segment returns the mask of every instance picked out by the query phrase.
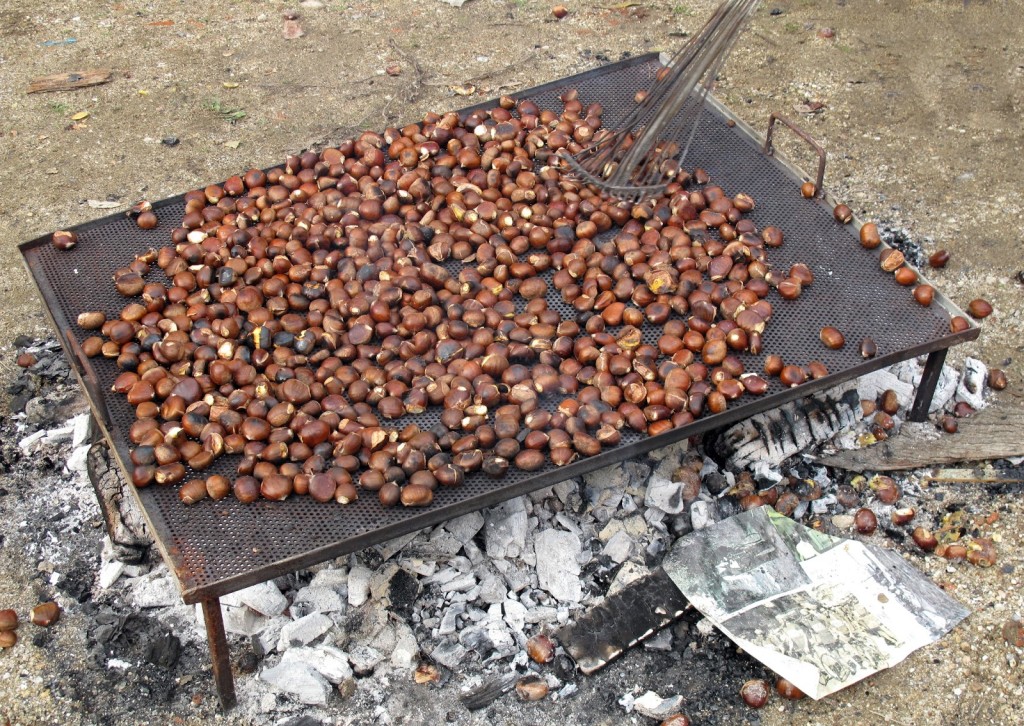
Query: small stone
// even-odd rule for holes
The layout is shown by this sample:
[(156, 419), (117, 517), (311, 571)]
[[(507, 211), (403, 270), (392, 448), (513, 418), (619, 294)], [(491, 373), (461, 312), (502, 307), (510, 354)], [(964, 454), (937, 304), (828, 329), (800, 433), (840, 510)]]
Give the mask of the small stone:
[(173, 147), (177, 146), (180, 142), (179, 138), (175, 136), (167, 136), (162, 139), (161, 142), (164, 146)]
[(611, 596), (624, 589), (630, 584), (649, 574), (649, 569), (645, 566), (632, 561), (626, 561), (619, 570), (608, 589), (607, 595)]
[(507, 600), (502, 605), (505, 621), (513, 631), (522, 632), (526, 623), (527, 608), (522, 603), (517, 600)]
[(579, 578), (580, 568), (578, 560), (581, 549), (580, 539), (572, 533), (548, 529), (538, 534), (535, 539), (536, 566), (539, 586), (561, 601), (578, 602), (582, 597), (582, 586)]
[(473, 588), (477, 583), (475, 576), (471, 573), (465, 573), (465, 574), (457, 576), (448, 581), (441, 588), (441, 592), (445, 593), (458, 592), (466, 592)]
[(454, 536), (456, 540), (463, 544), (473, 539), (484, 526), (485, 520), (483, 514), (478, 511), (475, 511), (468, 514), (457, 517), (445, 523), (443, 528)]
[[(222, 615), (226, 632), (250, 637), (262, 633), (268, 626), (270, 619), (245, 606), (235, 607), (227, 605), (222, 602)], [(203, 617), (200, 613), (198, 617)]]
[(288, 605), (288, 601), (272, 581), (267, 581), (239, 591), (235, 594), (238, 600), (262, 615), (272, 617), (282, 614)]
[(345, 610), (345, 604), (338, 592), (332, 588), (307, 586), (299, 590), (294, 599), (293, 604), (304, 604), (309, 606), (311, 610), (323, 613), (339, 612)]
[(348, 678), (337, 685), (337, 690), (343, 701), (353, 697), (357, 689), (357, 685), (354, 678)]
[(491, 508), (487, 514), (484, 527), (486, 552), (489, 557), (494, 558), (517, 557), (521, 555), (525, 546), (527, 530), (527, 517), (524, 498), (518, 497)]
[(466, 648), (457, 642), (447, 642), (439, 645), (430, 652), (430, 656), (433, 661), (450, 669), (456, 669), (461, 666), (468, 652)]
[(366, 567), (361, 565), (357, 565), (351, 568), (348, 577), (348, 592), (349, 604), (353, 607), (358, 607), (368, 600), (370, 588), (370, 580), (373, 572)]
[(348, 656), (345, 652), (333, 646), (325, 645), (319, 645), (312, 647), (301, 646), (289, 649), (282, 658), (281, 663), (289, 662), (304, 663), (309, 665), (329, 682), (336, 685), (353, 676), (353, 671), (349, 663)]
[(273, 668), (264, 669), (259, 676), (261, 680), (288, 694), (293, 696), (302, 703), (309, 705), (326, 705), (332, 690), (331, 686), (323, 676), (306, 663), (282, 660), (283, 661)]
[(325, 615), (315, 612), (287, 624), (282, 627), (278, 644), (278, 650), (283, 652), (294, 645), (307, 645), (327, 632), (333, 626), (333, 622)]
[(657, 720), (663, 719), (679, 710), (684, 702), (683, 696), (679, 695), (663, 698), (653, 691), (647, 691), (633, 702), (634, 710), (646, 717)]
[(681, 513), (685, 510), (686, 502), (683, 496), (683, 486), (681, 482), (674, 482), (667, 478), (655, 475), (649, 480), (644, 502), (646, 507), (654, 507), (668, 514), (676, 515)]
[(398, 624), (397, 643), (391, 655), (391, 664), (397, 668), (404, 669), (409, 669), (419, 660), (419, 646), (416, 637), (410, 628), (403, 623)]
[(699, 500), (693, 503), (690, 510), (690, 515), (691, 525), (694, 531), (703, 529), (717, 522), (720, 516), (716, 502)]
[(847, 515), (837, 515), (832, 517), (832, 523), (838, 530), (847, 530), (852, 529), (854, 522), (854, 517), (851, 515)]
[(324, 587), (334, 589), (340, 592), (344, 591), (347, 592), (348, 572), (344, 569), (332, 568), (326, 568), (317, 572), (309, 584), (309, 587)]
[(360, 677), (367, 676), (373, 673), (379, 663), (384, 659), (384, 655), (377, 649), (369, 645), (361, 644), (353, 648), (349, 653), (349, 661), (355, 675)]
[(437, 627), (437, 635), (441, 636), (456, 633), (458, 625), (458, 618), (466, 612), (466, 603), (462, 602), (454, 602), (445, 610)]
[(1006, 642), (1018, 648), (1024, 648), (1024, 623), (1011, 619), (1003, 624), (1002, 633), (1003, 637)]
[(630, 556), (633, 550), (633, 539), (625, 531), (620, 530), (609, 538), (602, 551), (603, 555), (607, 556), (616, 563), (621, 563), (627, 560)]
[(504, 601), (507, 595), (508, 591), (504, 583), (500, 578), (488, 573), (480, 579), (479, 583), (480, 589), (479, 598), (483, 603), (491, 604)]
[(98, 584), (101, 589), (108, 589), (119, 579), (124, 572), (125, 568), (125, 564), (117, 559), (113, 561), (104, 563), (101, 567), (98, 578)]
[(180, 595), (176, 584), (167, 570), (161, 567), (148, 574), (133, 580), (131, 587), (131, 597), (135, 605), (140, 608), (169, 607), (177, 604), (180, 600)]

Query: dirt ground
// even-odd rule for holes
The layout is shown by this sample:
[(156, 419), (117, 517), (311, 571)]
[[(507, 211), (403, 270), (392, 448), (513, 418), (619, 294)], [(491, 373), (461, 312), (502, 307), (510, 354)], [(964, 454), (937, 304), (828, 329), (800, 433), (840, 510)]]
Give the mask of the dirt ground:
[[(16, 245), (42, 234), (109, 214), (94, 202), (117, 201), (116, 213), (140, 198), (161, 199), (254, 166), (265, 167), (298, 150), (343, 138), (360, 127), (380, 128), (434, 110), (448, 110), (648, 51), (675, 50), (717, 4), (710, 1), (566, 2), (568, 17), (554, 19), (549, 0), (471, 0), (459, 9), (437, 0), (188, 3), (84, 0), (65, 4), (25, 0), (5, 8), (0, 28), (0, 263), (0, 383), (14, 377), (13, 340), (20, 334), (51, 335), (41, 304), (20, 260)], [(772, 110), (794, 118), (829, 150), (825, 186), (863, 217), (906, 229), (929, 252), (943, 247), (952, 253), (948, 268), (928, 273), (938, 287), (961, 305), (981, 295), (996, 307), (979, 340), (954, 350), (953, 361), (970, 354), (1007, 371), (1011, 384), (995, 405), (1020, 405), (1022, 380), (1021, 218), (1024, 211), (1021, 114), (1024, 109), (1024, 3), (948, 0), (774, 0), (763, 3), (718, 80), (717, 96), (759, 130)], [(761, 714), (764, 723), (1016, 723), (1024, 670), (1007, 652), (998, 627), (1021, 610), (1022, 504), (1018, 495), (998, 498), (1001, 566), (983, 570), (928, 559), (918, 563), (975, 613), (950, 636), (895, 668), (825, 700), (771, 707)], [(34, 77), (89, 68), (111, 68), (111, 83), (77, 91), (27, 95), (25, 89)], [(26, 584), (37, 573), (7, 549), (1, 551), (0, 602), (29, 602)], [(13, 652), (0, 653), (0, 670), (27, 669), (47, 676), (47, 665)], [(21, 724), (60, 720), (38, 703), (30, 711), (15, 706), (7, 717)], [(0, 703), (19, 703), (26, 693), (25, 678), (0, 681)], [(284, 12), (295, 11), (304, 36), (284, 39)], [(570, 700), (556, 717), (568, 723), (593, 723), (585, 712), (573, 714)], [(812, 162), (803, 149), (784, 140), (781, 146), (807, 169)], [(616, 722), (613, 710), (595, 719)], [(82, 645), (66, 635), (68, 649)]]

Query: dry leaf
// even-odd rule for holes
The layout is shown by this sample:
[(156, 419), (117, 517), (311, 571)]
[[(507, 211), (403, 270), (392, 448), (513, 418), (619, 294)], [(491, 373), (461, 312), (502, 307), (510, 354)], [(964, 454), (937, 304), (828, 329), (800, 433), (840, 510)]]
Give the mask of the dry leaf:
[(818, 101), (808, 101), (801, 104), (794, 104), (794, 108), (798, 113), (807, 114), (819, 113), (827, 106), (823, 103)]
[(97, 209), (111, 209), (123, 206), (123, 203), (114, 201), (98, 200), (88, 199), (87, 204), (90, 208)]
[(158, 27), (167, 27), (172, 26), (176, 23), (174, 21), (169, 19), (164, 20), (156, 21), (148, 23), (147, 26)]
[(232, 140), (224, 142), (223, 146), (232, 149), (238, 149), (240, 145), (240, 141), (236, 140)]
[(90, 113), (87, 111), (82, 111), (73, 115), (71, 118), (72, 121), (80, 121), (85, 119), (89, 117)]
[(472, 84), (466, 84), (462, 86), (452, 86), (451, 89), (456, 95), (465, 96), (471, 95), (476, 92), (476, 87)]
[(291, 19), (285, 19), (283, 27), (283, 37), (288, 40), (300, 38), (304, 35), (304, 31), (298, 21)]
[(240, 85), (236, 82), (223, 82), (222, 86), (226, 89), (231, 89), (238, 88)]

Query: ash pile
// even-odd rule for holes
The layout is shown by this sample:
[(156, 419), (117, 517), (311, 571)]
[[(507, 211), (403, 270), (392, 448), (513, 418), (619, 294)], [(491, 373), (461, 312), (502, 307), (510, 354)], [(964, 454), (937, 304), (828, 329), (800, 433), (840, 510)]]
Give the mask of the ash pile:
[[(837, 535), (885, 538), (918, 556), (925, 554), (911, 535), (918, 528), (942, 532), (950, 507), (932, 502), (919, 471), (891, 477), (825, 467), (815, 462), (820, 454), (865, 446), (913, 425), (940, 432), (945, 417), (977, 411), (986, 404), (988, 370), (969, 358), (962, 371), (945, 367), (933, 400), (930, 424), (904, 423), (924, 361), (910, 361), (765, 413), (697, 441), (683, 442), (363, 551), (225, 596), (221, 600), (240, 704), (226, 719), (249, 723), (409, 723), (409, 712), (430, 721), (512, 723), (530, 717), (647, 722), (682, 712), (705, 723), (755, 722), (758, 716), (736, 697), (740, 684), (751, 678), (771, 676), (761, 664), (741, 652), (693, 611), (651, 637), (617, 665), (584, 677), (554, 634), (657, 569), (676, 539), (751, 507), (768, 504), (800, 522)], [(201, 611), (182, 604), (175, 580), (147, 543), (145, 528), (102, 444), (93, 444), (88, 413), (56, 342), (21, 340), (18, 355), (24, 371), (10, 389), (12, 413), (1, 421), (3, 465), (16, 490), (5, 488), (0, 507), (6, 520), (18, 523), (0, 544), (37, 564), (36, 592), (57, 600), (68, 615), (63, 626), (85, 630), (85, 660), (71, 663), (51, 636), (23, 640), (17, 647), (38, 648), (73, 675), (49, 688), (68, 702), (124, 716), (127, 698), (136, 717), (183, 709), (201, 717), (217, 713)], [(870, 507), (880, 524), (874, 533), (859, 529), (853, 514)], [(895, 512), (914, 511), (905, 522)]]

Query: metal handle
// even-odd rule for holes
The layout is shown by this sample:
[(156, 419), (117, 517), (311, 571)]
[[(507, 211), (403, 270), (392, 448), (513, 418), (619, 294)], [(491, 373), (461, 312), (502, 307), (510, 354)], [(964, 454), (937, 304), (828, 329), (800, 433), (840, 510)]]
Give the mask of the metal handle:
[(776, 121), (780, 121), (798, 136), (810, 145), (818, 157), (818, 167), (813, 197), (817, 197), (821, 193), (825, 169), (826, 155), (823, 147), (814, 140), (809, 134), (798, 127), (791, 120), (773, 112), (770, 116), (763, 149), (765, 154), (769, 156), (773, 155), (773, 150), (772, 140)]

